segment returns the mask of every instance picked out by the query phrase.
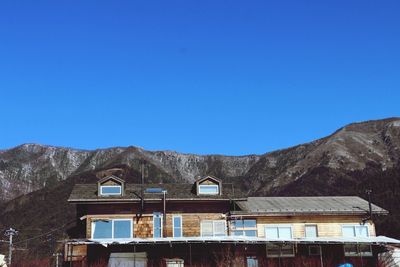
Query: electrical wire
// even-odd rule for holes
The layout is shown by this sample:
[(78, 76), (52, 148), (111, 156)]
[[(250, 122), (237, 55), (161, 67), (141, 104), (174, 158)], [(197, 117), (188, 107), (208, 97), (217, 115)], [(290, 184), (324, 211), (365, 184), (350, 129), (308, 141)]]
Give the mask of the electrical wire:
[(66, 227), (69, 224), (75, 221), (76, 220), (71, 220), (59, 227), (51, 230), (47, 232), (40, 235), (29, 238), (12, 243), (14, 244), (18, 244), (32, 240), (42, 237), (43, 237), (57, 231), (62, 229)]

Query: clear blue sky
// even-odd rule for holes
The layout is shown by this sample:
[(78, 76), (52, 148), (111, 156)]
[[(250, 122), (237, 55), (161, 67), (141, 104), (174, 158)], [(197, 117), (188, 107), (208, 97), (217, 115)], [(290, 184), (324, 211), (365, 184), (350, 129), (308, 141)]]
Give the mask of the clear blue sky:
[(322, 1), (187, 1), (98, 1), (23, 1), (5, 0), (0, 2), (0, 148), (4, 149), (28, 142), (88, 149), (116, 146), (136, 145), (152, 150), (165, 149), (204, 154), (215, 153), (236, 155), (265, 152), (298, 144), (328, 135), (339, 127), (352, 122), (400, 115), (400, 1), (346, 1), (342, 0)]

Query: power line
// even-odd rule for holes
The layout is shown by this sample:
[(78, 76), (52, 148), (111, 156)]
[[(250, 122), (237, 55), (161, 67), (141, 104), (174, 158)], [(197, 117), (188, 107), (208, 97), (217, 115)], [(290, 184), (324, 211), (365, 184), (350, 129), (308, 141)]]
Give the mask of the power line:
[(57, 231), (64, 228), (66, 226), (71, 223), (75, 221), (76, 220), (72, 220), (62, 225), (61, 227), (53, 229), (48, 232), (44, 233), (40, 235), (29, 238), (15, 242), (15, 244), (18, 244), (32, 240), (45, 236), (49, 234)]

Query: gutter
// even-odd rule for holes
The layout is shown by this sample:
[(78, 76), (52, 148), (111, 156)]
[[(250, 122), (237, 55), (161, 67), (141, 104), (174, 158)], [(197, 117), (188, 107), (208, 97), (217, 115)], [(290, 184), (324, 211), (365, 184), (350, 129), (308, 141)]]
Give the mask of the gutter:
[[(67, 201), (71, 203), (95, 203), (95, 202), (99, 203), (103, 202), (110, 203), (110, 202), (117, 203), (128, 203), (135, 202), (139, 203), (141, 199), (109, 199), (106, 198), (102, 199), (68, 199)], [(185, 199), (179, 198), (168, 198), (167, 201), (185, 202), (190, 201), (223, 201), (228, 202), (226, 201), (231, 201), (233, 200), (231, 199), (211, 198), (189, 198)], [(155, 201), (159, 202), (163, 197), (158, 198), (144, 199), (146, 202), (151, 201)], [(245, 200), (247, 199), (233, 199), (234, 201), (238, 201)]]

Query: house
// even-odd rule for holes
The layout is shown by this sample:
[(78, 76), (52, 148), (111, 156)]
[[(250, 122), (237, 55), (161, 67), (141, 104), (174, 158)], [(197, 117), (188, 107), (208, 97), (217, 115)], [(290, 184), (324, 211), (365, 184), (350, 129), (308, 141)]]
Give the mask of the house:
[(102, 262), (111, 266), (164, 266), (172, 267), (191, 266), (335, 266), (341, 263), (350, 262), (357, 266), (375, 266), (378, 253), (384, 251), (386, 245), (399, 246), (400, 241), (390, 238), (376, 235), (375, 226), (371, 218), (382, 215), (387, 215), (387, 211), (358, 197), (352, 196), (306, 197), (247, 197), (231, 184), (225, 184), (216, 177), (208, 176), (199, 179), (192, 184), (130, 184), (115, 176), (108, 176), (99, 180), (97, 184), (76, 184), (68, 201), (76, 205), (77, 215), (77, 226), (73, 237), (65, 242), (65, 261), (71, 263), (80, 263), (76, 266), (90, 266), (96, 263)]

